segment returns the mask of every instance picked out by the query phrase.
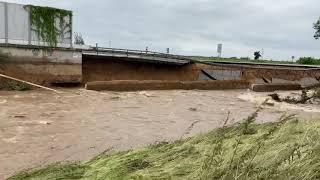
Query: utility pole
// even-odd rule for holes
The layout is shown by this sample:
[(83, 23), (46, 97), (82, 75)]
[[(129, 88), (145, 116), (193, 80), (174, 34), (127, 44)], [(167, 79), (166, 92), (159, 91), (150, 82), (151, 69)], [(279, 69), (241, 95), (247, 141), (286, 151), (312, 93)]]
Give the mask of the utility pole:
[(223, 45), (222, 44), (218, 44), (217, 50), (218, 56), (220, 59), (222, 56), (222, 47)]
[(98, 56), (98, 43), (96, 43), (96, 52)]

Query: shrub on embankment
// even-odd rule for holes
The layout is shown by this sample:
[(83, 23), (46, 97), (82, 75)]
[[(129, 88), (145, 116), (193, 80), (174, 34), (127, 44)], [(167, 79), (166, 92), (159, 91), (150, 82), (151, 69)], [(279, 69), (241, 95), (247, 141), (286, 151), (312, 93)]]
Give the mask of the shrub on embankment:
[(320, 179), (320, 143), (319, 139), (320, 131), (320, 122), (316, 121), (299, 121), (290, 117), (283, 117), (279, 122), (259, 125), (254, 123), (256, 112), (242, 123), (232, 127), (217, 129), (207, 134), (171, 143), (161, 143), (144, 148), (130, 151), (111, 154), (103, 154), (87, 162), (67, 164), (59, 164), (51, 165), (43, 169), (19, 173), (10, 180), (17, 179)]
[(315, 58), (311, 57), (301, 57), (297, 62), (298, 64), (311, 65), (320, 65), (320, 59)]

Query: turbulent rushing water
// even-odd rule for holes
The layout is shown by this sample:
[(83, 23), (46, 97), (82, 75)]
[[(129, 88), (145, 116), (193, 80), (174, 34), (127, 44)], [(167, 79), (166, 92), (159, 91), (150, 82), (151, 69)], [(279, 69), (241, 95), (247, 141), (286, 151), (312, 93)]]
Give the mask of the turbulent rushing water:
[[(131, 92), (102, 92), (88, 91), (81, 89), (61, 89), (67, 93), (60, 94), (44, 91), (10, 92), (0, 91), (0, 179), (22, 169), (60, 161), (73, 160), (86, 160), (110, 148), (117, 150), (122, 150), (162, 141), (170, 141), (210, 131), (215, 128), (221, 127), (226, 123), (230, 125), (240, 121), (252, 114), (263, 101), (268, 97), (266, 93), (255, 93), (244, 90), (220, 91), (165, 91)], [(303, 119), (320, 118), (319, 107), (312, 105), (292, 105), (274, 102), (273, 106), (264, 106), (257, 119), (259, 123), (275, 121), (284, 114), (294, 114)]]

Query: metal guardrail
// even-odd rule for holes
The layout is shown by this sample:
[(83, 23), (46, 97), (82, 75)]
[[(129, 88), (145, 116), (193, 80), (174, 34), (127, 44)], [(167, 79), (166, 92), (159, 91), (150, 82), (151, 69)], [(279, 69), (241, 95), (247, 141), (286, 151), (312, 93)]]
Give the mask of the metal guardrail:
[(167, 58), (181, 60), (189, 61), (193, 60), (191, 58), (187, 58), (183, 56), (170, 54), (156, 52), (152, 51), (136, 50), (127, 49), (111, 48), (95, 47), (91, 47), (91, 49), (84, 52), (95, 52), (97, 55), (102, 54), (108, 53), (113, 54), (119, 54), (128, 55), (126, 56), (132, 55), (147, 56), (152, 57)]
[(195, 62), (210, 65), (218, 65), (235, 66), (249, 66), (253, 68), (261, 68), (274, 67), (275, 69), (278, 68), (295, 68), (313, 70), (320, 70), (320, 66), (314, 65), (309, 65), (291, 64), (279, 64), (263, 63), (259, 63), (241, 62), (237, 62), (219, 61), (193, 61)]

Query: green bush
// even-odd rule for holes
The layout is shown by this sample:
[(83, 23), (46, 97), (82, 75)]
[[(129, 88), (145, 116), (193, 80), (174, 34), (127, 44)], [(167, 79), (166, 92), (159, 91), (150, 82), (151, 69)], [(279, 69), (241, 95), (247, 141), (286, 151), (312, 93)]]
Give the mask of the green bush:
[(248, 57), (241, 57), (240, 60), (248, 61), (252, 60)]
[(298, 64), (313, 65), (320, 65), (320, 59), (318, 59), (311, 57), (301, 57), (297, 62)]
[(9, 57), (9, 53), (5, 53), (1, 48), (0, 50), (0, 60), (3, 59), (8, 58)]

